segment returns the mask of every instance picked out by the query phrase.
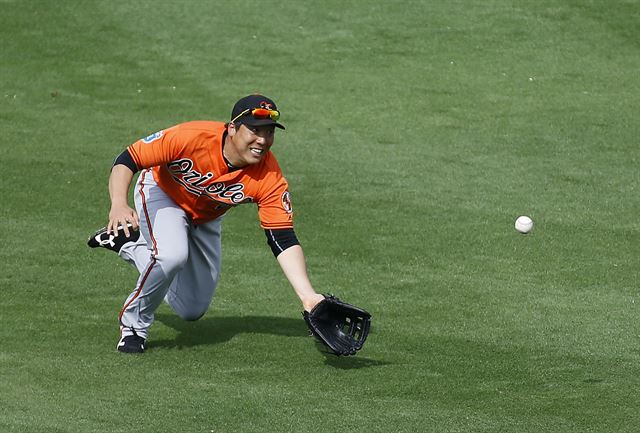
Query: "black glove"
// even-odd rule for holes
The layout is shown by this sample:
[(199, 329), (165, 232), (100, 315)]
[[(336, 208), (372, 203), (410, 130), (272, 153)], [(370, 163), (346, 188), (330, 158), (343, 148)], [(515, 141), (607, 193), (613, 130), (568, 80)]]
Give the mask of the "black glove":
[(355, 355), (357, 351), (361, 349), (369, 333), (371, 316), (367, 311), (344, 302), (332, 295), (322, 295), (326, 298), (316, 305), (311, 312), (303, 311), (303, 316), (312, 334), (339, 356)]

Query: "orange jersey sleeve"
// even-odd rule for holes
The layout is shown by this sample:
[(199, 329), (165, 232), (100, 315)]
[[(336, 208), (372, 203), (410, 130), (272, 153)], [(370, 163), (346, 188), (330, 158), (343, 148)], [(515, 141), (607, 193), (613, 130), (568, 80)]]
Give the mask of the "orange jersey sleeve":
[(290, 194), (288, 190), (288, 183), (282, 174), (275, 158), (270, 158), (266, 165), (270, 168), (261, 180), (262, 186), (257, 204), (261, 227), (265, 229), (278, 229), (293, 228), (293, 212)]
[(198, 124), (203, 122), (187, 122), (155, 133), (148, 136), (137, 141), (128, 147), (129, 152), (139, 169), (149, 168), (168, 163), (178, 158), (185, 151), (185, 147), (189, 142), (195, 138), (199, 131)]

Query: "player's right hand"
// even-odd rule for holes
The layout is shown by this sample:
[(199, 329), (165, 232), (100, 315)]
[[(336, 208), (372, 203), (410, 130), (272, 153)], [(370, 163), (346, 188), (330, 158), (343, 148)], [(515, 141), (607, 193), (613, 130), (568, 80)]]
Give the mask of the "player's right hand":
[(126, 237), (130, 237), (130, 232), (128, 224), (131, 224), (131, 228), (135, 230), (139, 227), (139, 218), (135, 210), (127, 205), (112, 205), (109, 215), (109, 221), (107, 225), (107, 234), (113, 233), (116, 238), (118, 235), (118, 227), (122, 226)]

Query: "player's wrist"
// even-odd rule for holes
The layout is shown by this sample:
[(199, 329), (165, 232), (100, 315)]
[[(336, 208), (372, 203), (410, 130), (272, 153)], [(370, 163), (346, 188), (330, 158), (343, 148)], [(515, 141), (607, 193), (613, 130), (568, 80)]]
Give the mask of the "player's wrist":
[(309, 311), (309, 312), (320, 302), (324, 299), (324, 295), (315, 293), (314, 294), (307, 296), (302, 299), (302, 304), (305, 311)]
[(113, 198), (111, 202), (111, 208), (112, 210), (116, 209), (118, 210), (123, 209), (127, 209), (130, 207), (126, 198), (122, 199), (123, 198)]

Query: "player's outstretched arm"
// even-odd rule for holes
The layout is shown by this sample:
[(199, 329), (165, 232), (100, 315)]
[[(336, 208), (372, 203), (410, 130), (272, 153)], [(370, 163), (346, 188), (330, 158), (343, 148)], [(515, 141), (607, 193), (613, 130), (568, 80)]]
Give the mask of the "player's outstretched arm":
[(109, 180), (109, 192), (111, 200), (111, 208), (109, 214), (109, 221), (107, 227), (107, 234), (113, 231), (115, 236), (119, 236), (117, 228), (120, 224), (124, 229), (125, 236), (129, 238), (130, 234), (126, 223), (131, 223), (134, 229), (138, 228), (139, 224), (139, 219), (136, 211), (129, 206), (128, 201), (128, 193), (134, 174), (131, 169), (126, 166), (121, 164), (113, 166)]
[(286, 277), (294, 289), (302, 304), (305, 311), (311, 311), (318, 303), (324, 299), (324, 295), (316, 293), (312, 286), (307, 273), (306, 263), (303, 251), (300, 245), (293, 245), (282, 252), (276, 257)]

